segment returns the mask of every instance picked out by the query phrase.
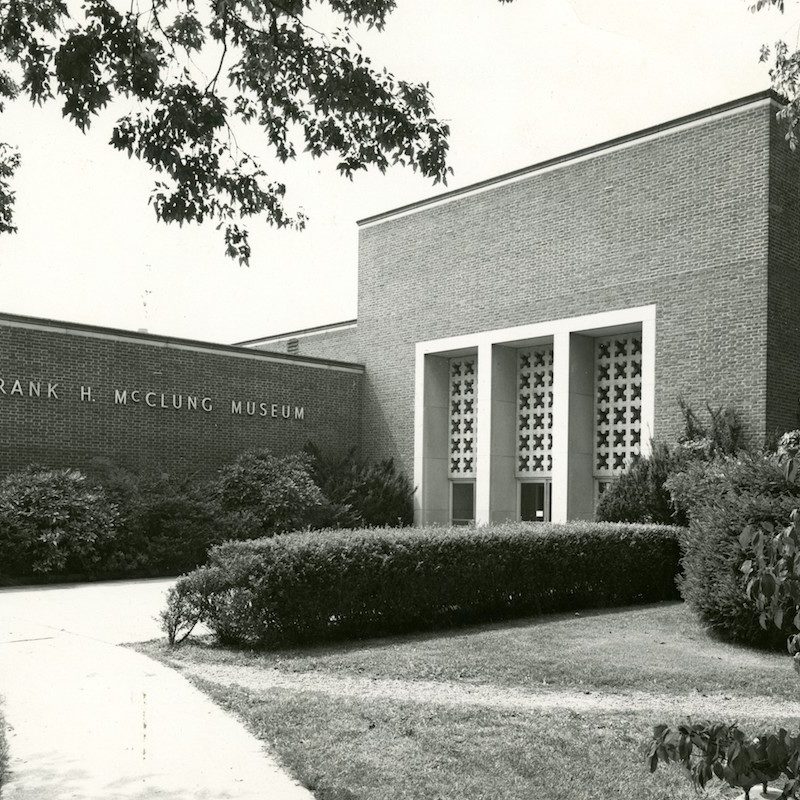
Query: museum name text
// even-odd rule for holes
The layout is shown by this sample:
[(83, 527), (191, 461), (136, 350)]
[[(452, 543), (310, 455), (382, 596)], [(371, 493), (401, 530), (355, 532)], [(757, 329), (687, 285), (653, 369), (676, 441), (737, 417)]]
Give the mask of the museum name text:
[[(93, 403), (99, 401), (109, 401), (118, 406), (145, 406), (156, 409), (211, 412), (220, 404), (209, 395), (169, 393), (151, 390), (113, 387), (106, 392), (89, 385), (81, 385), (76, 392), (60, 382), (42, 381), (25, 381), (18, 379), (0, 379), (0, 400), (5, 397), (37, 398), (53, 401), (59, 401), (72, 395), (82, 403)], [(257, 400), (231, 399), (228, 404), (221, 405), (233, 415), (303, 420), (305, 416), (305, 406)]]

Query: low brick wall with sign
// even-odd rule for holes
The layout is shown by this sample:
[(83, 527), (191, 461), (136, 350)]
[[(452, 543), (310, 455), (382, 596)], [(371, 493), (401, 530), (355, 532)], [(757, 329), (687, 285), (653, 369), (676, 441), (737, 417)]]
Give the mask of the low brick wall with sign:
[(277, 454), (299, 451), (309, 440), (328, 452), (342, 453), (360, 444), (363, 368), (356, 364), (259, 352), (242, 348), (0, 314), (0, 474), (32, 464), (84, 467), (99, 457), (133, 469), (157, 469), (208, 474), (246, 449), (267, 447)]

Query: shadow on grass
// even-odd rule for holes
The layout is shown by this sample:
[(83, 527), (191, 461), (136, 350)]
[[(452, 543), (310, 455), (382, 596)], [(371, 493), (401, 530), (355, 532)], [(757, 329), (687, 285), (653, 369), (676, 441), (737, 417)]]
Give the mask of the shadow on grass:
[[(288, 658), (299, 657), (320, 657), (341, 655), (367, 647), (374, 650), (385, 650), (408, 644), (453, 640), (482, 633), (511, 631), (533, 628), (571, 620), (601, 619), (618, 617), (639, 611), (644, 612), (662, 609), (672, 609), (685, 605), (680, 601), (662, 601), (654, 603), (607, 608), (597, 608), (491, 620), (492, 621), (454, 623), (448, 627), (432, 627), (370, 637), (332, 639), (319, 643), (278, 645), (259, 648), (220, 643), (214, 634), (194, 635), (185, 640), (185, 644), (208, 650), (221, 650), (255, 657), (266, 654), (273, 654)], [(166, 653), (171, 651), (164, 638), (140, 643), (144, 646), (163, 644)], [(180, 652), (182, 643), (175, 646), (174, 652)]]

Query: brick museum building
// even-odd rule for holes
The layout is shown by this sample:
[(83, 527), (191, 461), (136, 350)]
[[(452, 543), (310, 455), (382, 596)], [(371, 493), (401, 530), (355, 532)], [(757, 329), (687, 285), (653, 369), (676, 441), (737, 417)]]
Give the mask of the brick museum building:
[(29, 462), (79, 465), (92, 456), (112, 456), (132, 463), (208, 470), (248, 447), (267, 446), (280, 453), (298, 449), (309, 440), (336, 452), (356, 446), (366, 458), (392, 457), (414, 479), (417, 520), (431, 523), (592, 518), (598, 492), (635, 457), (647, 451), (652, 437), (673, 441), (681, 430), (680, 396), (693, 405), (728, 404), (738, 412), (752, 441), (799, 426), (800, 368), (800, 156), (789, 150), (776, 96), (766, 91), (360, 221), (358, 319), (225, 346), (5, 315), (0, 324), (0, 469)]

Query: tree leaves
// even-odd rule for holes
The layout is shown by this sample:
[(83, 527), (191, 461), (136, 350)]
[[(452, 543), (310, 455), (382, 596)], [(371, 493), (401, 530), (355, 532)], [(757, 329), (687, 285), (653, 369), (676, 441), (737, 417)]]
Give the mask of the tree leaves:
[(204, 28), (196, 15), (189, 12), (178, 14), (172, 24), (165, 28), (165, 34), (172, 43), (182, 47), (189, 53), (201, 50), (206, 40)]
[[(714, 776), (734, 788), (744, 789), (746, 794), (754, 786), (776, 780), (783, 775), (788, 779), (796, 778), (800, 754), (800, 734), (791, 735), (784, 729), (762, 732), (754, 736), (746, 733), (735, 722), (731, 724), (705, 721), (693, 722), (689, 719), (675, 729), (662, 724), (654, 727), (647, 755), (650, 771), (654, 772), (659, 763), (675, 763), (680, 765), (697, 788), (703, 789)], [(797, 786), (793, 779), (785, 785), (783, 797), (797, 797)]]
[[(375, 66), (353, 38), (352, 25), (382, 29), (396, 0), (324, 0), (343, 24), (325, 33), (306, 22), (312, 0), (217, 0), (199, 11), (191, 0), (134, 0), (126, 12), (119, 11), (107, 0), (84, 0), (81, 14), (71, 14), (61, 0), (6, 0), (0, 3), (0, 99), (13, 99), (20, 88), (37, 105), (58, 94), (64, 115), (85, 131), (99, 111), (118, 97), (132, 98), (139, 106), (118, 120), (111, 134), (112, 146), (148, 164), (159, 176), (149, 198), (159, 221), (181, 223), (212, 221), (224, 231), (225, 253), (246, 265), (251, 255), (245, 221), (253, 216), (277, 227), (306, 225), (303, 213), (289, 211), (285, 204), (286, 186), (269, 177), (259, 158), (240, 149), (235, 138), (236, 127), (258, 125), (266, 152), (284, 163), (303, 152), (314, 158), (335, 154), (337, 172), (348, 178), (373, 166), (384, 173), (392, 164), (408, 167), (437, 182), (446, 182), (449, 127), (436, 118), (429, 85), (401, 80), (384, 68)], [(0, 183), (0, 230), (10, 232), (13, 197), (7, 184), (12, 168)], [(216, 60), (212, 77), (202, 77), (191, 54)], [(19, 72), (19, 81), (3, 68), (3, 60)], [(226, 84), (235, 91), (231, 98), (219, 86)]]
[(15, 198), (15, 193), (10, 187), (10, 181), (19, 165), (20, 159), (18, 151), (6, 144), (0, 143), (0, 233), (13, 233), (17, 230), (13, 223), (13, 206)]
[(783, 13), (785, 9), (785, 0), (757, 0), (757, 2), (751, 4), (750, 9), (751, 13), (755, 13), (769, 7), (777, 7), (780, 12)]

